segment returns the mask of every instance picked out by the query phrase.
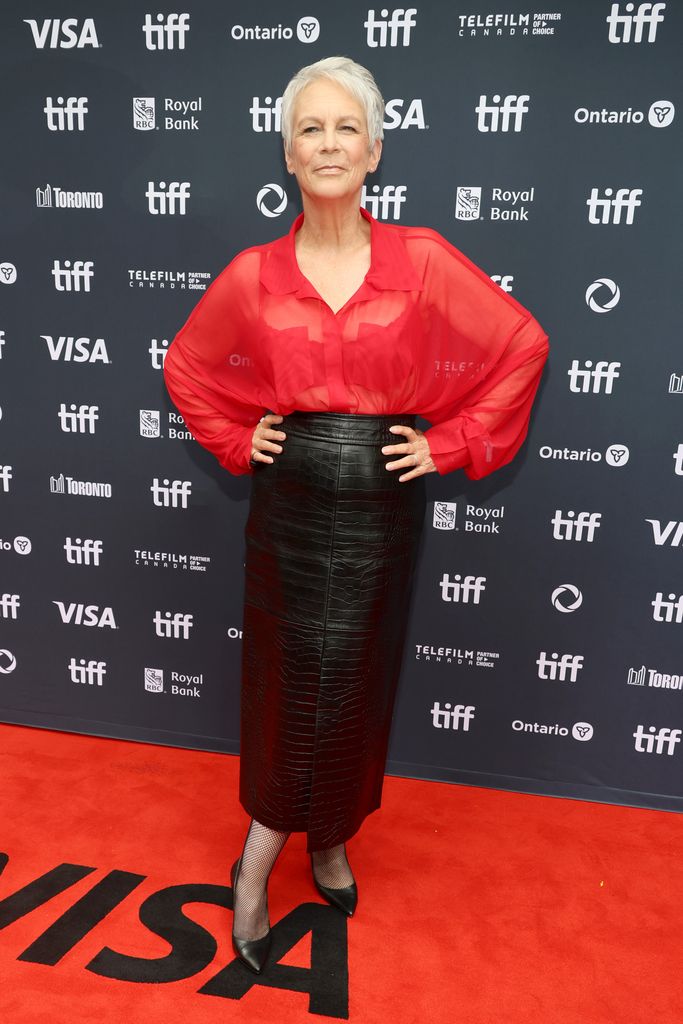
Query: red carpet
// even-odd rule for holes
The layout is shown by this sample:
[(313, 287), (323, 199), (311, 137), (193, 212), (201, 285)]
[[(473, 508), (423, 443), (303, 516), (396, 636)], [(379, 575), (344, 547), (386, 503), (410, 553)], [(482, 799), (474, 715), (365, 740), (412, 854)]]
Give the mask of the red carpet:
[(249, 819), (237, 801), (237, 757), (0, 724), (2, 839), (0, 850), (0, 1002), (2, 1024), (78, 1024), (95, 1020), (151, 1024), (349, 1020), (363, 1024), (613, 1024), (660, 1021), (675, 1024), (683, 1018), (683, 985), (680, 968), (683, 873), (680, 854), (681, 816), (674, 814), (386, 777), (383, 807), (371, 815), (346, 846), (359, 888), (359, 907), (351, 920), (322, 901), (312, 884), (303, 833), (292, 834), (270, 877), (269, 902), (276, 954), (266, 974), (257, 978), (232, 956), (229, 867), (239, 853)]

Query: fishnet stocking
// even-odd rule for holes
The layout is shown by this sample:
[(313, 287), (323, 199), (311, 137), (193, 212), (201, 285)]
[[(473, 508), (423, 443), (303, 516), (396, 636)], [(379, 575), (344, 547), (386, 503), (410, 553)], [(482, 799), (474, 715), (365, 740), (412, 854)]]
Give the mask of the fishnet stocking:
[(346, 856), (345, 843), (323, 850), (314, 851), (311, 853), (315, 878), (322, 885), (328, 888), (344, 888), (354, 883), (354, 878)]
[(270, 873), (291, 832), (281, 832), (269, 828), (252, 818), (247, 833), (237, 874), (233, 898), (233, 930), (238, 939), (255, 940), (267, 934), (270, 924), (268, 911), (267, 884)]

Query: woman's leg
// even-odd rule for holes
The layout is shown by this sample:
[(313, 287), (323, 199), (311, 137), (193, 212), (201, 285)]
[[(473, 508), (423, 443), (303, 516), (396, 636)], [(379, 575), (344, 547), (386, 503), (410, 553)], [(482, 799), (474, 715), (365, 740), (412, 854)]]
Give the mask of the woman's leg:
[(355, 880), (350, 868), (346, 855), (344, 842), (336, 846), (326, 849), (311, 852), (314, 874), (319, 884), (329, 888), (342, 888), (352, 885)]
[(233, 930), (238, 939), (255, 940), (266, 935), (270, 926), (267, 899), (267, 883), (272, 868), (291, 833), (270, 829), (252, 817), (245, 841), (233, 896)]

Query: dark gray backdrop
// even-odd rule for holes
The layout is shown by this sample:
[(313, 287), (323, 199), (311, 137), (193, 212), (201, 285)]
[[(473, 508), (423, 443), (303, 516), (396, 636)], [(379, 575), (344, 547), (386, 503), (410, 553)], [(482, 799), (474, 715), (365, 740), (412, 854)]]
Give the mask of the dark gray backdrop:
[[(273, 108), (292, 72), (324, 55), (345, 54), (372, 68), (389, 106), (383, 163), (367, 186), (384, 220), (435, 227), (533, 312), (550, 335), (551, 353), (525, 446), (512, 465), (474, 483), (460, 472), (428, 478), (428, 515), (388, 761), (393, 774), (679, 810), (683, 796), (681, 753), (683, 654), (683, 402), (680, 324), (680, 6), (566, 1), (537, 20), (531, 10), (436, 1), (416, 8), (205, 2), (157, 15), (138, 5), (6, 3), (0, 16), (5, 145), (0, 170), (0, 717), (8, 722), (229, 752), (239, 750), (239, 678), (245, 520), (251, 479), (231, 477), (193, 440), (182, 437), (160, 373), (164, 350), (210, 282), (241, 248), (285, 234), (299, 209), (295, 185), (285, 172)], [(457, 575), (484, 579), (478, 602), (443, 600)], [(173, 213), (147, 192), (185, 194)]]

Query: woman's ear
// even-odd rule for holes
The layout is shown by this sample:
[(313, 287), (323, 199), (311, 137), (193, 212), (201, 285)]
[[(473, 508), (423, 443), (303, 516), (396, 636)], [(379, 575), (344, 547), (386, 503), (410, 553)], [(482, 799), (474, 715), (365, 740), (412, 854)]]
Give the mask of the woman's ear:
[(283, 144), (285, 163), (287, 169), (290, 174), (294, 174), (294, 170), (290, 154), (288, 153), (287, 146), (283, 139)]
[(371, 149), (371, 153), (368, 168), (368, 173), (373, 173), (377, 168), (381, 157), (382, 147), (382, 140), (376, 139)]

